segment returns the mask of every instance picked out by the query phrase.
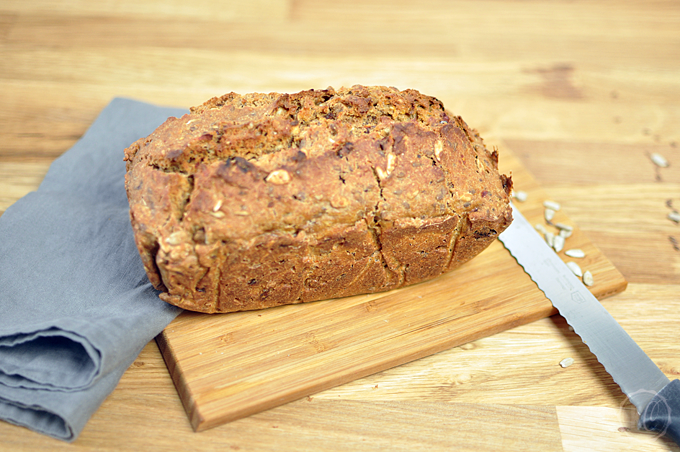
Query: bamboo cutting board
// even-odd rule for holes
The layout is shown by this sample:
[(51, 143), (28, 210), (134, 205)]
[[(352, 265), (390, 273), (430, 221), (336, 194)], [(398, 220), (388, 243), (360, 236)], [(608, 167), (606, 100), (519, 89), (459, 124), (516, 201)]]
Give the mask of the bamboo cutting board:
[[(523, 324), (555, 314), (553, 307), (500, 242), (496, 241), (480, 255), (454, 271), (427, 282), (389, 292), (273, 308), (267, 310), (215, 315), (184, 312), (156, 338), (193, 428), (199, 432), (389, 368)], [(595, 283), (590, 290), (600, 299), (624, 290), (627, 284), (623, 276), (578, 229), (575, 228), (564, 249), (581, 248), (587, 256), (577, 262), (594, 275)], [(501, 172), (512, 173), (516, 190), (527, 191), (528, 201), (516, 205), (532, 223), (544, 223), (542, 202), (548, 198), (534, 179), (510, 152), (503, 150), (500, 157)], [(553, 221), (574, 225), (561, 211)]]

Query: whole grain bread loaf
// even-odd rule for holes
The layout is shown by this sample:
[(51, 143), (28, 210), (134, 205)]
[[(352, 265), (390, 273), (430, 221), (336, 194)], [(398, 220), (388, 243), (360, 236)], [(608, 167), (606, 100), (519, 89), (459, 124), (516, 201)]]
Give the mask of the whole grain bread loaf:
[(124, 151), (127, 168), (126, 184), (135, 239), (149, 278), (165, 301), (186, 309), (209, 313), (249, 310), (388, 290), (431, 279), (466, 262), (487, 247), (511, 222), (509, 199), (512, 181), (497, 170), (497, 153), (488, 151), (479, 135), (459, 117), (449, 116), (440, 101), (413, 90), (400, 91), (394, 88), (354, 86), (348, 89), (309, 90), (294, 94), (228, 94), (191, 109), (189, 114), (168, 120), (149, 136), (139, 140)]

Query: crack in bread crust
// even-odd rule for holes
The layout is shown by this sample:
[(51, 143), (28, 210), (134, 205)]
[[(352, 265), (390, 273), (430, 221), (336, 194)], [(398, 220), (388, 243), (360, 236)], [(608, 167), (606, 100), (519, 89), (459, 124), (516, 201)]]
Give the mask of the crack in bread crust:
[(124, 153), (127, 167), (126, 184), (135, 239), (151, 283), (163, 292), (161, 299), (186, 309), (209, 313), (256, 309), (386, 290), (430, 279), (463, 263), (482, 251), (512, 221), (509, 206), (510, 179), (497, 172), (497, 153), (487, 151), (480, 136), (459, 117), (450, 117), (439, 100), (412, 90), (400, 91), (394, 88), (356, 86), (349, 88), (305, 91), (293, 94), (228, 94), (208, 101), (180, 118), (170, 118), (149, 136), (132, 144)]

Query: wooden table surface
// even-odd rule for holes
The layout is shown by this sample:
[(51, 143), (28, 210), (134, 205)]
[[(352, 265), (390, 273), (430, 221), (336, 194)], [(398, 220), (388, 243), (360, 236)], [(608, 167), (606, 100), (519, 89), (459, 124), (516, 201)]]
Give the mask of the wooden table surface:
[[(670, 378), (680, 377), (680, 226), (666, 216), (680, 207), (680, 3), (674, 0), (658, 1), (599, 0), (509, 1), (254, 0), (237, 2), (136, 0), (98, 1), (2, 0), (0, 10), (0, 212), (38, 186), (52, 161), (75, 143), (110, 99), (120, 95), (164, 105), (188, 107), (227, 92), (292, 92), (304, 89), (376, 84), (416, 89), (434, 96), (480, 131), (487, 143), (511, 150), (630, 282), (626, 291), (602, 303)], [(0, 450), (239, 450), (243, 451), (428, 450), (645, 451), (680, 450), (666, 439), (635, 431), (636, 415), (615, 383), (558, 315), (482, 339), (202, 433), (193, 433), (155, 341), (148, 344), (73, 444), (67, 444), (0, 421)], [(655, 152), (665, 156), (671, 166), (660, 169), (649, 158)], [(558, 363), (569, 356), (576, 362), (564, 369)]]

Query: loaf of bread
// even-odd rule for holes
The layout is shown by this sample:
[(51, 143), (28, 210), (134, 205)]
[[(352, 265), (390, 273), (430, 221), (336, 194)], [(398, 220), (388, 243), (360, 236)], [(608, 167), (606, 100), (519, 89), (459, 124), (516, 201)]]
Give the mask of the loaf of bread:
[(126, 184), (135, 239), (149, 278), (166, 302), (193, 311), (217, 313), (256, 309), (388, 290), (428, 280), (457, 267), (485, 249), (512, 221), (509, 203), (511, 180), (497, 171), (497, 153), (488, 151), (479, 135), (459, 117), (449, 116), (440, 101), (413, 90), (400, 91), (394, 88), (354, 86), (350, 88), (305, 91), (295, 94), (229, 94), (210, 100), (180, 118), (170, 118), (149, 136), (139, 140), (125, 150)]

